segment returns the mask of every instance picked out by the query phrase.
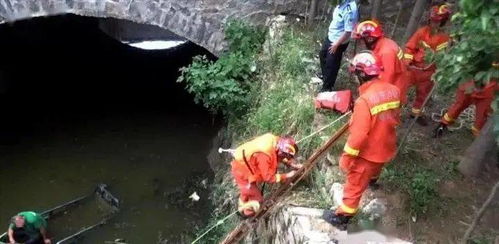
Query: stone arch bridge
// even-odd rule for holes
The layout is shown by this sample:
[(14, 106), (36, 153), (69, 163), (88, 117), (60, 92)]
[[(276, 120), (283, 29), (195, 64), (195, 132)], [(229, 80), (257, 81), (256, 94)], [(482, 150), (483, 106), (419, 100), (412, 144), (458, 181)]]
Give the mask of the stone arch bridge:
[(299, 14), (304, 14), (308, 1), (300, 0), (0, 0), (0, 22), (2, 23), (37, 17), (64, 14), (73, 14), (93, 17), (122, 19), (140, 23), (158, 26), (172, 32), (177, 35), (185, 38), (205, 48), (214, 54), (219, 55), (225, 47), (223, 28), (224, 23), (229, 19), (246, 19), (254, 23), (263, 23), (268, 16), (282, 13)]

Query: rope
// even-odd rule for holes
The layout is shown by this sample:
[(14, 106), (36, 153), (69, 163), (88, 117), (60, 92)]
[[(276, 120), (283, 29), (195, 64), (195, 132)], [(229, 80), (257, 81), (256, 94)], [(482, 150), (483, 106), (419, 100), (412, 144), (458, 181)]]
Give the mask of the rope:
[[(458, 130), (464, 127), (465, 126), (471, 127), (471, 126), (475, 120), (475, 109), (474, 105), (471, 105), (463, 111), (456, 120), (459, 122), (459, 126), (449, 126), (447, 130), (452, 131)], [(442, 116), (446, 113), (445, 109), (441, 109), (440, 113), (432, 113), (431, 118), (434, 122), (440, 123)]]
[[(409, 135), (417, 120), (420, 116), (420, 114), (419, 114), (415, 116), (408, 128), (402, 139), (401, 139), (393, 160), (391, 161), (394, 161), (397, 156), (398, 156), (400, 151), (403, 147), (403, 146)], [(433, 93), (436, 89), (438, 85), (438, 83), (435, 83), (428, 95), (425, 99), (421, 107), (423, 110), (429, 100)]]
[(324, 126), (318, 130), (301, 139), (296, 142), (298, 144), (303, 141), (313, 136), (329, 127), (333, 125), (340, 120), (349, 115), (353, 112), (349, 111), (348, 112), (344, 114), (332, 122)]
[(195, 244), (196, 243), (215, 228), (221, 225), (228, 219), (234, 215), (237, 214), (238, 210), (236, 210), (222, 219), (218, 221), (217, 222), (216, 224), (211, 227), (202, 234), (195, 239), (195, 240), (191, 242), (191, 244)]

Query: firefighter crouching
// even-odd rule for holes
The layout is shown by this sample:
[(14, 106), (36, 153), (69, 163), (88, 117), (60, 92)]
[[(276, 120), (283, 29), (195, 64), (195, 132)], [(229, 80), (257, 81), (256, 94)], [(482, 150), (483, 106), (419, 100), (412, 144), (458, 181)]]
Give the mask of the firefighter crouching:
[[(298, 148), (294, 139), (288, 136), (279, 137), (269, 133), (267, 133), (241, 145), (235, 151), (233, 155), (234, 159), (231, 163), (231, 172), (240, 191), (238, 211), (244, 217), (248, 217), (252, 216), (258, 211), (263, 200), (262, 193), (257, 184), (266, 182), (271, 183), (276, 183), (283, 182), (295, 175), (297, 169), (301, 168), (302, 164), (297, 164), (294, 159), (297, 152)], [(277, 173), (277, 169), (280, 161), (296, 170), (285, 173)]]

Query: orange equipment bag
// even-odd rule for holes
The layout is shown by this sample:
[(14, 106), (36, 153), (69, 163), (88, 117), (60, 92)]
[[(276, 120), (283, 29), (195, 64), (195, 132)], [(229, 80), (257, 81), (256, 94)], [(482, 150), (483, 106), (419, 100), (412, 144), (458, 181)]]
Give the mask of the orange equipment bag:
[(350, 90), (341, 90), (343, 91), (325, 92), (319, 93), (314, 100), (315, 106), (317, 108), (322, 108), (334, 110), (343, 113), (349, 111), (352, 104), (352, 94)]

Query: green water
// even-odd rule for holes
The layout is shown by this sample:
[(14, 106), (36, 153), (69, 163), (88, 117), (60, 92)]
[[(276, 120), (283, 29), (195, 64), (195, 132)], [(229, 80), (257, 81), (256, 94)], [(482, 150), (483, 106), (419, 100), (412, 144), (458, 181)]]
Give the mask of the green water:
[[(110, 190), (122, 201), (122, 209), (108, 224), (88, 234), (82, 243), (100, 243), (122, 237), (129, 243), (156, 243), (160, 236), (172, 240), (179, 240), (181, 232), (193, 231), (193, 225), (200, 222), (207, 215), (206, 190), (202, 187), (184, 189), (186, 179), (197, 177), (210, 177), (210, 172), (206, 157), (215, 128), (207, 118), (177, 114), (159, 114), (152, 112), (106, 115), (93, 115), (91, 119), (75, 118), (70, 121), (60, 121), (54, 126), (54, 120), (48, 119), (54, 127), (32, 135), (19, 138), (14, 142), (4, 143), (0, 148), (0, 218), (6, 229), (9, 218), (17, 212), (27, 210), (41, 211), (90, 192), (100, 182), (108, 184)], [(54, 239), (59, 239), (85, 226), (98, 222), (103, 213), (99, 211), (95, 201), (88, 201), (49, 222), (49, 229)], [(191, 202), (187, 197), (195, 190), (202, 197), (200, 202)], [(171, 198), (185, 199), (185, 206), (173, 203)]]

